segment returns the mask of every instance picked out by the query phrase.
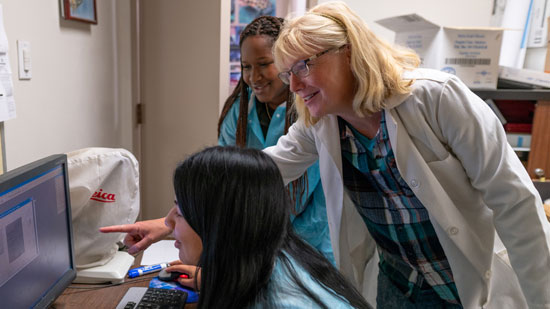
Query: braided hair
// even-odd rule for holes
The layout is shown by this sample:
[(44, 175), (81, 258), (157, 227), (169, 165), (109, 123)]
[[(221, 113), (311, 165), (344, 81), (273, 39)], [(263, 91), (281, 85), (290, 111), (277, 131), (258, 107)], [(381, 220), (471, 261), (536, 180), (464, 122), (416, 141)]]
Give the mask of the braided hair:
[[(218, 126), (218, 137), (220, 136), (221, 128), (223, 122), (234, 102), (240, 97), (239, 108), (239, 114), (237, 122), (236, 137), (236, 146), (242, 147), (246, 147), (246, 135), (248, 122), (249, 86), (245, 83), (242, 74), (232, 94), (226, 100), (219, 119)], [(278, 37), (283, 25), (285, 19), (272, 16), (260, 16), (255, 19), (244, 28), (240, 35), (239, 42), (240, 49), (245, 39), (252, 36), (263, 35), (272, 39), (273, 44)], [(291, 124), (295, 122), (297, 118), (297, 114), (293, 105), (294, 101), (294, 95), (286, 85), (288, 94), (286, 102), (286, 108), (284, 134), (286, 134)], [(299, 196), (300, 199), (306, 193), (307, 186), (307, 170), (300, 178), (292, 182), (293, 190), (289, 191), (292, 200), (294, 203)], [(242, 69), (242, 61), (241, 63), (241, 71)]]
[[(249, 86), (245, 83), (242, 74), (237, 85), (230, 96), (226, 100), (219, 119), (218, 126), (218, 136), (220, 135), (221, 127), (224, 120), (235, 101), (240, 97), (239, 111), (239, 115), (237, 123), (236, 140), (236, 146), (242, 147), (246, 147), (246, 138), (249, 98), (248, 94), (249, 90)], [(240, 34), (239, 45), (241, 48), (245, 39), (251, 36), (264, 35), (272, 39), (272, 43), (276, 40), (283, 25), (284, 19), (272, 16), (260, 16), (247, 25)], [(287, 85), (288, 96), (286, 103), (285, 128), (284, 133), (286, 134), (290, 125), (296, 120), (296, 114), (292, 107), (294, 99), (293, 95), (288, 89)]]

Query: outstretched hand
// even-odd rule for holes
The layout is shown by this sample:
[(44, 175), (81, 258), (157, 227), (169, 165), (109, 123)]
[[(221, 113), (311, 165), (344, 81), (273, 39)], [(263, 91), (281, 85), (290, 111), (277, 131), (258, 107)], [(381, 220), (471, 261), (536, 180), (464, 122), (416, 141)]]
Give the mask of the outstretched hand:
[(175, 272), (173, 271), (184, 273), (188, 275), (188, 278), (178, 278), (177, 281), (182, 285), (190, 288), (196, 291), (199, 291), (201, 283), (201, 271), (200, 267), (192, 265), (184, 265), (181, 261), (177, 260), (178, 261), (169, 262), (171, 266), (165, 269), (168, 272)]
[(164, 218), (160, 218), (153, 220), (139, 221), (133, 224), (119, 225), (102, 227), (98, 230), (103, 233), (111, 233), (118, 232), (127, 233), (123, 241), (124, 244), (129, 248), (127, 253), (134, 255), (147, 248), (153, 243), (163, 239), (173, 231), (164, 224)]

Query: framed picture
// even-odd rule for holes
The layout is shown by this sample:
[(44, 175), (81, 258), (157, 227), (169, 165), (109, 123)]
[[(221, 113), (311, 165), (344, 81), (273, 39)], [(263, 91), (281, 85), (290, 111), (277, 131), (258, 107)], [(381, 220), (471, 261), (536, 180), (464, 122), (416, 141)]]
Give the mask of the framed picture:
[(97, 19), (96, 0), (60, 0), (61, 14), (64, 19), (69, 20), (74, 20), (88, 23), (97, 24)]

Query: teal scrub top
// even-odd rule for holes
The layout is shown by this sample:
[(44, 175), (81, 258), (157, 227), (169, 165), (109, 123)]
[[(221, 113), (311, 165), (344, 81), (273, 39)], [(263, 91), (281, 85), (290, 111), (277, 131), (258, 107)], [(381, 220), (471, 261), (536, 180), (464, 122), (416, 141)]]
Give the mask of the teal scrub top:
[(314, 295), (323, 302), (326, 307), (333, 309), (349, 309), (353, 308), (347, 300), (338, 295), (332, 290), (319, 283), (302, 267), (292, 258), (287, 255), (292, 266), (290, 270), (279, 258), (277, 259), (267, 287), (267, 293), (270, 304), (253, 304), (250, 308), (265, 308), (269, 307), (290, 309), (291, 308), (319, 308), (320, 306), (307, 296), (303, 294), (298, 286), (292, 281), (291, 273), (294, 273), (305, 287)]
[[(322, 188), (319, 170), (319, 164), (318, 161), (307, 169), (308, 183), (307, 196), (303, 195), (302, 202), (297, 207), (297, 215), (292, 218), (293, 227), (298, 235), (312, 246), (322, 253), (334, 266), (335, 264), (331, 243), (327, 218), (324, 193)], [(265, 139), (262, 131), (256, 108), (258, 102), (253, 93), (249, 93), (250, 99), (249, 104), (246, 146), (251, 148), (260, 149), (275, 145), (280, 137), (284, 134), (286, 107), (286, 103), (283, 103), (277, 107), (272, 116)], [(232, 145), (236, 145), (236, 136), (237, 122), (239, 114), (239, 97), (234, 103), (225, 118), (221, 126), (218, 144), (222, 146)], [(300, 205), (306, 205), (301, 208)]]

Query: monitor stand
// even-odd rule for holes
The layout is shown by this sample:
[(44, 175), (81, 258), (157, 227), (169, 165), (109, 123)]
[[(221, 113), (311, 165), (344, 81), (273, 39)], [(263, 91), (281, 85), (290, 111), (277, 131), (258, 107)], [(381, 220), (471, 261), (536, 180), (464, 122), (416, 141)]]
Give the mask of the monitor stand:
[(77, 275), (73, 283), (104, 283), (108, 282), (117, 283), (123, 282), (126, 275), (129, 269), (133, 264), (135, 258), (129, 254), (123, 251), (117, 251), (114, 257), (105, 265), (83, 269), (77, 269)]

